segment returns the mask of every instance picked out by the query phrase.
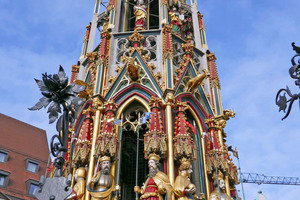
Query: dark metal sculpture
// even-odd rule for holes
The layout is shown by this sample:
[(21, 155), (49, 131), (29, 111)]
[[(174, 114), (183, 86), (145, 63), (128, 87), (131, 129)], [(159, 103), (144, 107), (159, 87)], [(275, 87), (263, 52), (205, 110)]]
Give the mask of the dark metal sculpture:
[(72, 188), (68, 186), (70, 186), (71, 178), (71, 174), (70, 174), (67, 179), (64, 177), (47, 178), (45, 181), (43, 176), (42, 179), (41, 177), (40, 183), (44, 184), (40, 186), (42, 188), (41, 189), (36, 191), (34, 195), (37, 198), (40, 200), (62, 200), (64, 199), (72, 193)]
[[(280, 106), (279, 107), (279, 113), (282, 109), (285, 113), (287, 106), (288, 108), (286, 115), (282, 118), (282, 120), (286, 118), (287, 118), (290, 113), (294, 101), (300, 98), (300, 93), (296, 94), (292, 94), (288, 86), (287, 87), (286, 89), (283, 88), (279, 90), (276, 96), (276, 105)], [(293, 66), (289, 69), (289, 73), (291, 77), (291, 78), (296, 79), (295, 84), (300, 87), (300, 59), (298, 59), (297, 64), (295, 60), (298, 57), (300, 57), (300, 47), (297, 47), (294, 42), (292, 44), (293, 48), (296, 52), (297, 53), (291, 60)], [(286, 95), (287, 93), (290, 98), (287, 100), (287, 99)]]
[[(55, 184), (67, 188), (69, 184), (62, 175), (62, 171), (65, 161), (64, 157), (67, 150), (67, 146), (69, 123), (74, 121), (75, 113), (81, 104), (82, 105), (84, 103), (82, 99), (78, 97), (78, 94), (84, 90), (87, 86), (76, 85), (73, 83), (68, 85), (68, 78), (65, 73), (65, 72), (61, 65), (57, 74), (42, 74), (42, 80), (34, 79), (38, 85), (43, 96), (36, 105), (28, 109), (31, 110), (39, 110), (44, 107), (45, 108), (49, 105), (47, 113), (49, 113), (49, 123), (53, 123), (58, 119), (56, 126), (56, 128), (59, 134), (54, 135), (51, 140), (51, 145), (50, 147), (52, 155), (56, 158), (54, 162), (54, 166), (56, 167), (56, 174), (54, 179), (47, 179), (41, 182), (41, 190), (37, 192), (36, 197), (40, 196), (43, 199), (61, 199), (60, 195), (66, 195), (68, 193), (66, 189), (63, 193), (52, 193), (51, 185)], [(63, 114), (58, 118), (59, 114), (61, 111), (61, 105), (63, 108)], [(59, 142), (54, 142), (56, 138)]]

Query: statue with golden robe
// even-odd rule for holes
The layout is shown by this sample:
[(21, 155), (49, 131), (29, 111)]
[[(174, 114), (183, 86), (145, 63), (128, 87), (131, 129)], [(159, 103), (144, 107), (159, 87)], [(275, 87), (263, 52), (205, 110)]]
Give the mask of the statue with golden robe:
[[(153, 153), (149, 155), (148, 159), (149, 175), (144, 185), (141, 190), (141, 194), (140, 199), (143, 200), (162, 200), (164, 199), (171, 200), (171, 197), (172, 187), (169, 180), (168, 176), (164, 173), (160, 171), (159, 170), (160, 166), (159, 159), (160, 161), (160, 156), (156, 154)], [(137, 191), (136, 188), (135, 191)]]
[(202, 199), (202, 197), (198, 197), (196, 194), (196, 187), (195, 185), (191, 183), (190, 178), (192, 171), (192, 167), (191, 162), (190, 160), (186, 158), (182, 158), (180, 161), (181, 163), (179, 169), (179, 174), (176, 178), (173, 188), (174, 193), (177, 200), (200, 199)]
[[(216, 176), (216, 173), (214, 173), (213, 178), (214, 181), (213, 184), (214, 189), (209, 198), (209, 200), (232, 200), (232, 198), (227, 194), (225, 189), (226, 189), (225, 181), (224, 181), (222, 172), (220, 171), (218, 171), (218, 176)], [(219, 190), (218, 188), (219, 186)]]
[(87, 188), (91, 196), (92, 196), (91, 200), (109, 200), (112, 194), (117, 190), (119, 190), (119, 186), (115, 186), (114, 183), (114, 177), (110, 174), (111, 162), (110, 157), (106, 156), (104, 156), (100, 158), (100, 171), (97, 172), (91, 180), (87, 186)]
[(138, 30), (145, 30), (146, 28), (147, 9), (147, 7), (144, 1), (145, 0), (138, 0), (136, 5), (134, 6), (135, 22), (135, 29)]
[(177, 7), (176, 6), (172, 6), (174, 7), (170, 10), (169, 15), (171, 21), (172, 27), (172, 31), (177, 33), (181, 35), (182, 33), (182, 24), (181, 20), (179, 16), (179, 12)]
[(69, 200), (73, 199), (80, 200), (84, 200), (85, 188), (85, 183), (86, 171), (84, 167), (81, 167), (77, 169), (74, 176), (75, 176), (75, 179), (76, 183), (73, 188), (73, 192), (64, 200)]

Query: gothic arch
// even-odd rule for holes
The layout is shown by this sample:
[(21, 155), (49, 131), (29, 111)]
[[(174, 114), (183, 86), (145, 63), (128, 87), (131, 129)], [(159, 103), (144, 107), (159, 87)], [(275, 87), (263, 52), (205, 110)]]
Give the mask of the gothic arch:
[[(190, 114), (195, 122), (196, 129), (197, 133), (194, 139), (196, 139), (194, 141), (196, 145), (196, 150), (198, 150), (196, 156), (196, 161), (198, 161), (197, 165), (199, 170), (198, 174), (195, 174), (201, 179), (205, 178), (203, 179), (205, 180), (200, 180), (201, 189), (202, 191), (200, 192), (208, 194), (208, 191), (205, 191), (205, 188), (207, 188), (209, 183), (206, 171), (206, 165), (205, 156), (206, 152), (205, 147), (205, 142), (203, 137), (202, 136), (203, 132), (206, 132), (206, 127), (204, 126), (203, 119), (201, 119), (197, 111), (194, 109), (189, 105), (187, 107), (187, 113), (191, 113)], [(200, 177), (200, 170), (203, 169), (202, 175)], [(197, 164), (194, 161), (193, 165)]]
[[(142, 185), (148, 169), (147, 164), (147, 160), (144, 159), (144, 149), (143, 138), (146, 131), (147, 127), (146, 125), (138, 125), (138, 118), (137, 117), (138, 113), (142, 113), (149, 112), (150, 108), (147, 101), (137, 95), (133, 95), (124, 101), (117, 112), (116, 116), (119, 120), (124, 113), (123, 119), (122, 130), (118, 126), (118, 137), (121, 142), (119, 150), (120, 154), (120, 165), (116, 166), (118, 179), (120, 180), (120, 184), (122, 189), (121, 193), (122, 199), (133, 199), (135, 196), (133, 189), (137, 181), (138, 185)], [(138, 180), (136, 180), (136, 173), (139, 173)], [(138, 171), (136, 165), (138, 162)]]
[(150, 108), (147, 101), (139, 96), (135, 95), (132, 96), (125, 100), (125, 102), (122, 102), (122, 103), (117, 112), (116, 116), (119, 120), (121, 117), (121, 115), (124, 111), (132, 102), (136, 101), (143, 105), (146, 108), (147, 112), (150, 112)]

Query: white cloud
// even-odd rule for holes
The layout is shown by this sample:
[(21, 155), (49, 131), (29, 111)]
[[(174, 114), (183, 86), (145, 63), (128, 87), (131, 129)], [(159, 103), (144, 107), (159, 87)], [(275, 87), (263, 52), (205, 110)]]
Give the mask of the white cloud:
[[(48, 141), (55, 132), (55, 123), (51, 125), (48, 124), (48, 118), (47, 109), (33, 112), (26, 108), (32, 107), (42, 96), (33, 78), (42, 79), (42, 73), (46, 72), (50, 74), (57, 73), (61, 64), (70, 78), (71, 66), (76, 63), (80, 55), (82, 46), (82, 41), (86, 30), (85, 26), (88, 24), (92, 17), (93, 7), (92, 3), (87, 3), (83, 0), (71, 1), (72, 0), (62, 1), (37, 1), (29, 0), (25, 2), (17, 1), (0, 1), (0, 35), (1, 39), (0, 48), (0, 58), (1, 62), (0, 69), (1, 76), (0, 85), (1, 100), (0, 109), (1, 113), (46, 130), (48, 133)], [(80, 14), (81, 12), (86, 14)]]
[[(298, 154), (300, 137), (298, 133), (300, 129), (298, 102), (295, 102), (290, 116), (286, 120), (280, 121), (285, 113), (279, 113), (275, 101), (276, 93), (281, 88), (285, 88), (287, 84), (294, 93), (299, 93), (299, 88), (294, 86), (294, 81), (289, 77), (288, 70), (291, 66), (290, 60), (295, 53), (292, 49), (291, 42), (295, 41), (300, 47), (298, 20), (300, 16), (298, 9), (300, 5), (299, 1), (289, 1), (282, 2), (266, 1), (262, 2), (244, 1), (206, 1), (198, 2), (204, 7), (200, 11), (204, 16), (206, 26), (208, 43), (211, 51), (216, 53), (221, 86), (222, 101), (225, 109), (233, 108), (236, 113), (236, 117), (228, 122), (225, 130), (228, 136), (227, 141), (230, 145), (237, 146), (239, 150), (240, 160), (242, 171), (260, 173), (271, 176), (288, 176), (300, 177), (298, 167), (300, 163), (300, 158)], [(268, 199), (296, 199), (297, 186), (267, 185), (258, 186), (250, 184), (245, 184), (246, 199), (255, 199), (257, 192), (260, 188)]]

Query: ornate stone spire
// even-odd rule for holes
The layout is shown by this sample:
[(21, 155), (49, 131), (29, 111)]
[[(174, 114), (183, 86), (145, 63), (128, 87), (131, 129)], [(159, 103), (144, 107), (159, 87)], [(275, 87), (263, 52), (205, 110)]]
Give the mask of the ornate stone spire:
[(151, 113), (149, 122), (150, 126), (148, 131), (145, 133), (144, 138), (144, 148), (145, 158), (147, 159), (151, 153), (155, 153), (159, 155), (161, 156), (159, 157), (165, 158), (166, 156), (167, 151), (166, 140), (166, 136), (163, 130), (163, 126), (161, 118), (161, 110), (160, 112), (161, 104), (161, 99), (156, 97), (152, 97), (149, 103), (151, 107)]
[(118, 142), (117, 137), (117, 135), (114, 124), (115, 115), (117, 108), (117, 103), (116, 105), (112, 99), (110, 100), (104, 105), (105, 109), (105, 112), (103, 117), (102, 126), (99, 134), (97, 140), (96, 150), (95, 155), (108, 156), (114, 159), (114, 158), (116, 154)]
[(88, 69), (90, 73), (91, 79), (90, 77), (91, 83), (94, 87), (95, 86), (96, 76), (96, 60), (98, 57), (97, 52), (93, 52), (91, 53), (87, 53), (88, 63), (89, 63), (88, 65)]
[(73, 156), (72, 161), (73, 159), (74, 164), (82, 166), (88, 162), (88, 158), (91, 146), (91, 136), (92, 128), (93, 118), (92, 118), (95, 112), (90, 103), (89, 106), (84, 110), (82, 114), (85, 115), (83, 124), (80, 130), (79, 130), (77, 138), (73, 138), (70, 140), (75, 139), (76, 141)]
[(186, 102), (181, 102), (180, 98), (176, 103), (175, 108), (176, 112), (175, 123), (174, 145), (175, 153), (174, 151), (175, 159), (179, 160), (183, 157), (189, 158), (192, 159), (194, 158), (194, 142), (189, 131), (188, 132), (187, 120), (185, 114)]

